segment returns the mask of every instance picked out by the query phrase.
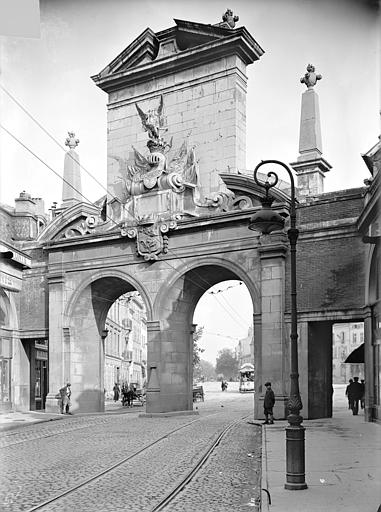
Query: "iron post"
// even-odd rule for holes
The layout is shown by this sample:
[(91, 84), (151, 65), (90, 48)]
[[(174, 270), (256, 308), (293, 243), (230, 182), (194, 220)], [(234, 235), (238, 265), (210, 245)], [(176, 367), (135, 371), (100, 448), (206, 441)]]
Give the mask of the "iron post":
[(302, 403), (299, 388), (298, 353), (297, 312), (296, 263), (296, 248), (299, 232), (296, 226), (296, 203), (294, 179), (291, 171), (287, 165), (277, 160), (264, 160), (257, 165), (254, 171), (254, 179), (256, 184), (266, 189), (266, 197), (262, 200), (263, 210), (257, 213), (251, 218), (250, 229), (259, 230), (263, 233), (270, 233), (277, 229), (281, 229), (284, 222), (279, 214), (274, 212), (270, 215), (269, 210), (274, 199), (269, 197), (269, 190), (278, 183), (278, 176), (274, 171), (270, 171), (266, 174), (271, 181), (259, 182), (257, 175), (258, 169), (264, 164), (276, 164), (282, 166), (287, 172), (291, 180), (290, 227), (287, 233), (290, 245), (291, 305), (290, 361), (290, 390), (287, 407), (289, 411), (287, 419), (289, 424), (286, 428), (286, 478), (285, 489), (292, 490), (300, 490), (308, 488), (305, 479), (305, 428), (302, 424), (303, 419), (300, 414)]

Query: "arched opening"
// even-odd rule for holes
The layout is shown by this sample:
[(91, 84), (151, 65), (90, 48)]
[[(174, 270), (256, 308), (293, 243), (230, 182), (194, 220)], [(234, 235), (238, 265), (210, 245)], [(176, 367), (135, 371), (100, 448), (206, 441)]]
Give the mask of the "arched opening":
[[(133, 405), (131, 398), (140, 398), (137, 403), (143, 404), (146, 386), (147, 344), (147, 321), (146, 308), (139, 292), (133, 291), (122, 295), (112, 304), (108, 312), (105, 325), (107, 333), (104, 344), (104, 385), (106, 405), (109, 409), (111, 405)], [(132, 389), (135, 391), (133, 397), (127, 392)]]
[[(122, 365), (125, 378), (134, 360), (134, 354), (130, 355), (128, 342), (127, 333), (131, 331), (128, 326), (127, 304), (131, 297), (138, 296), (145, 314), (147, 307), (147, 297), (144, 290), (137, 291), (138, 286), (126, 276), (112, 275), (102, 275), (87, 282), (77, 291), (69, 304), (65, 315), (68, 320), (67, 326), (63, 328), (64, 333), (61, 354), (51, 351), (51, 357), (55, 358), (52, 366), (56, 368), (58, 362), (63, 380), (57, 382), (57, 370), (52, 377), (56, 381), (54, 385), (58, 389), (68, 382), (72, 383), (72, 411), (78, 410), (84, 412), (104, 411), (105, 405), (105, 364), (106, 358), (120, 361), (119, 369), (120, 373), (112, 378), (122, 379)], [(124, 304), (124, 312), (121, 311), (121, 304)], [(119, 308), (119, 314), (115, 315)]]
[(149, 331), (148, 352), (148, 375), (147, 412), (161, 412), (187, 410), (193, 410), (192, 392), (193, 376), (192, 362), (193, 358), (193, 340), (195, 309), (202, 296), (217, 284), (227, 281), (244, 282), (248, 289), (254, 308), (259, 295), (254, 285), (239, 267), (228, 262), (204, 263), (186, 271), (179, 276), (179, 272), (168, 282), (160, 294), (155, 305), (155, 310), (161, 325), (155, 330)]
[[(197, 344), (201, 350), (200, 356), (201, 362), (194, 370), (193, 381), (199, 380), (204, 382), (208, 389), (213, 390), (219, 389), (222, 380), (230, 382), (229, 389), (237, 391), (254, 390), (254, 381), (248, 380), (253, 378), (245, 372), (240, 373), (240, 369), (246, 364), (255, 366), (254, 355), (253, 306), (249, 291), (243, 282), (239, 280), (221, 281), (208, 290), (200, 299), (195, 309), (194, 322), (203, 333)], [(240, 386), (240, 379), (242, 375), (242, 386)]]

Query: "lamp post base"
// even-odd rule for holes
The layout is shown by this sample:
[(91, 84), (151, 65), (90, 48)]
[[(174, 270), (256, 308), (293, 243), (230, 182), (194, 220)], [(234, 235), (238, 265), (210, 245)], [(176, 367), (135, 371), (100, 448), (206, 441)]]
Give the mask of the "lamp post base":
[(307, 484), (305, 482), (302, 484), (297, 484), (285, 483), (284, 488), (287, 490), (303, 490), (308, 488)]
[(305, 438), (304, 436), (305, 428), (300, 425), (286, 426), (286, 478), (285, 489), (290, 490), (302, 490), (308, 487), (305, 481)]

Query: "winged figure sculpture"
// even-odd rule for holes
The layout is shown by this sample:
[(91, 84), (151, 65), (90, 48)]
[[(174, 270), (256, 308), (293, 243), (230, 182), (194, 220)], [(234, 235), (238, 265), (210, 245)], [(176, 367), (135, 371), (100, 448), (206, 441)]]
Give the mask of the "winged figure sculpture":
[(146, 113), (139, 107), (138, 103), (135, 103), (136, 108), (142, 123), (144, 130), (148, 132), (148, 135), (151, 140), (159, 141), (160, 137), (160, 130), (164, 129), (165, 121), (163, 110), (164, 105), (163, 101), (163, 97), (161, 94), (160, 98), (160, 102), (157, 110), (150, 110)]

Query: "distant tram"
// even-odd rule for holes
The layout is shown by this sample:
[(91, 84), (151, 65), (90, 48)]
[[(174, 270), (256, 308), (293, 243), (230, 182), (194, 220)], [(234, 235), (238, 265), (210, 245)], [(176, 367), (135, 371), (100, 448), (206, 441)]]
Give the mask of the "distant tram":
[(239, 391), (241, 392), (245, 392), (254, 391), (254, 376), (255, 374), (254, 369), (254, 365), (253, 365), (249, 363), (244, 363), (241, 367), (239, 371), (240, 373), (240, 380)]

